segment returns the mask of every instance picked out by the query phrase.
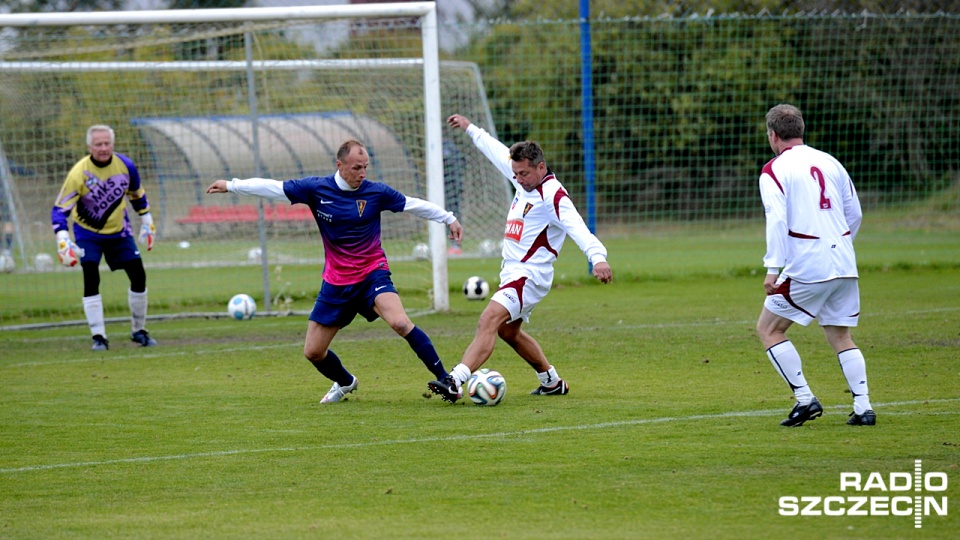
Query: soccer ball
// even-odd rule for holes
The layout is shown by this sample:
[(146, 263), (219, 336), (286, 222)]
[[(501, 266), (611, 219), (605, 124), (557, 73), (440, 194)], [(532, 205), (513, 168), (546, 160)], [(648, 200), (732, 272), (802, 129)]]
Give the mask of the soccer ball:
[(49, 254), (45, 253), (39, 253), (35, 256), (34, 261), (35, 269), (39, 272), (50, 272), (53, 268), (53, 259)]
[(489, 286), (487, 282), (478, 276), (472, 276), (466, 280), (463, 286), (463, 293), (467, 300), (483, 300), (489, 295)]
[(470, 399), (475, 404), (481, 406), (495, 406), (501, 402), (506, 392), (507, 387), (504, 377), (497, 371), (484, 368), (474, 373), (467, 382), (467, 388)]
[(11, 273), (15, 270), (16, 266), (15, 260), (8, 252), (4, 251), (3, 253), (0, 253), (0, 272), (7, 273)]
[(487, 257), (495, 255), (498, 253), (498, 248), (496, 242), (490, 239), (483, 239), (479, 244), (478, 249), (481, 256)]
[(425, 260), (430, 258), (430, 249), (428, 245), (424, 243), (419, 243), (414, 246), (412, 253), (413, 258), (417, 260)]
[(262, 251), (260, 247), (255, 247), (248, 250), (247, 256), (248, 262), (253, 263), (259, 263), (263, 261), (261, 261), (262, 255)]
[(237, 294), (231, 298), (228, 304), (228, 312), (235, 320), (249, 320), (255, 315), (257, 307), (253, 298), (246, 294)]

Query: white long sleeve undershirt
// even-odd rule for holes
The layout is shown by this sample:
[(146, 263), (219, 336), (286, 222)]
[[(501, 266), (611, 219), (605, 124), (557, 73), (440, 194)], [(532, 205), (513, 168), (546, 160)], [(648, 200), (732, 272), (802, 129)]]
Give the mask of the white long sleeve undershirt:
[[(283, 182), (271, 179), (255, 178), (244, 179), (235, 178), (227, 181), (227, 191), (243, 195), (256, 196), (275, 201), (283, 201), (290, 202), (283, 189)], [(404, 212), (409, 212), (417, 217), (450, 225), (457, 220), (453, 213), (445, 210), (435, 203), (414, 197), (406, 196)], [(350, 190), (347, 185), (338, 181), (338, 185), (341, 189)]]
[(282, 182), (277, 180), (260, 178), (252, 178), (244, 179), (234, 178), (231, 180), (226, 181), (228, 192), (235, 193), (242, 195), (256, 196), (276, 201), (283, 201), (290, 202), (284, 191)]

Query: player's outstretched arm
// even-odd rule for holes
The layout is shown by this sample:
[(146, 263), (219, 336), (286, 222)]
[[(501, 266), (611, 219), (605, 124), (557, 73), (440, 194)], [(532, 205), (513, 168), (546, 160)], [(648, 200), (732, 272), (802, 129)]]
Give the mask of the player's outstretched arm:
[(463, 228), (459, 221), (454, 221), (448, 225), (451, 234), (449, 238), (455, 241), (457, 245), (460, 245), (463, 237)]
[(465, 130), (471, 125), (471, 121), (467, 118), (459, 114), (454, 114), (448, 118), (447, 122), (451, 127), (460, 129)]
[(228, 193), (226, 180), (220, 179), (211, 184), (205, 192), (209, 194), (214, 193)]
[(607, 262), (600, 262), (593, 266), (593, 275), (604, 284), (612, 282), (613, 277), (611, 268)]
[(259, 178), (255, 178), (241, 179), (235, 178), (229, 181), (221, 179), (216, 181), (207, 188), (207, 193), (235, 193), (239, 195), (255, 196), (268, 199), (274, 201), (282, 201), (291, 202), (285, 193), (283, 186), (283, 182), (271, 179)]

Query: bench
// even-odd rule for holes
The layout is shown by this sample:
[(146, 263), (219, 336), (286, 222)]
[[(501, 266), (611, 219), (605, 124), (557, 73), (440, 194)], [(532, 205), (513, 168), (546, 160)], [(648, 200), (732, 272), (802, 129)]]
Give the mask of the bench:
[[(209, 206), (197, 205), (190, 208), (186, 216), (175, 220), (179, 224), (217, 224), (240, 223), (254, 223), (258, 221), (258, 207), (251, 204), (226, 206), (213, 205)], [(302, 221), (313, 222), (314, 218), (309, 207), (302, 204), (290, 205), (286, 204), (264, 205), (264, 221), (269, 222), (298, 222)]]

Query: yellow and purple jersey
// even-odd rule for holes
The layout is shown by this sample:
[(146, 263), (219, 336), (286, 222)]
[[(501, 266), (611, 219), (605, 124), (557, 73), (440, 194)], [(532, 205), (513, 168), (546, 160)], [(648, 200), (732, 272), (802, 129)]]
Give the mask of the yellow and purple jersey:
[(68, 229), (68, 219), (72, 218), (74, 222), (74, 235), (78, 238), (94, 235), (123, 237), (132, 235), (130, 222), (126, 210), (126, 201), (128, 197), (132, 207), (140, 216), (149, 212), (149, 204), (137, 169), (131, 158), (115, 152), (109, 163), (99, 164), (89, 155), (77, 162), (68, 174), (51, 212), (51, 220), (54, 232)]

